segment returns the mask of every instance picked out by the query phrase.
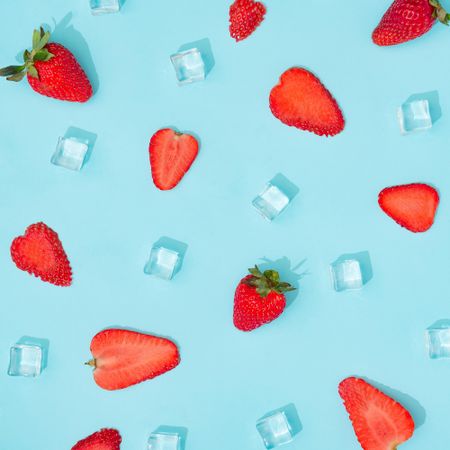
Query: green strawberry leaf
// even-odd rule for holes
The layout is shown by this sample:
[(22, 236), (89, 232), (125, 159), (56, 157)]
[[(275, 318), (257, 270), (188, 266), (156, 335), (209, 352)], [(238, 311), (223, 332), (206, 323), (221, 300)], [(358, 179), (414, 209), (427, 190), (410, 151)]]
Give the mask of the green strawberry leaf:
[(43, 36), (40, 39), (35, 48), (33, 45), (33, 49), (37, 52), (44, 48), (47, 44), (48, 43), (50, 38), (50, 34), (49, 32), (45, 32)]
[(37, 31), (36, 28), (33, 32), (32, 43), (32, 47), (33, 49), (37, 48), (38, 45), (41, 39), (40, 33), (38, 29)]
[(26, 72), (24, 71), (22, 72), (20, 72), (7, 77), (6, 79), (10, 81), (13, 81), (18, 82), (22, 80), (26, 74)]
[(39, 76), (37, 71), (35, 67), (31, 65), (28, 68), (28, 73), (34, 78), (39, 79)]
[(47, 49), (42, 49), (35, 53), (34, 60), (41, 61), (47, 61), (51, 59), (54, 55), (50, 53)]
[(0, 76), (5, 76), (5, 77), (13, 75), (21, 72), (25, 69), (25, 65), (20, 66), (16, 66), (12, 65), (13, 66), (8, 66), (4, 68), (0, 69)]

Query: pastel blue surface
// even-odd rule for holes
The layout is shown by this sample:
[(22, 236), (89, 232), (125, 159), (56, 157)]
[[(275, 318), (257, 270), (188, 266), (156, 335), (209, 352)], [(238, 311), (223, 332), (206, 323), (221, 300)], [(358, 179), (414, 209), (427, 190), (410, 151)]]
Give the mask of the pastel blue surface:
[[(1, 325), (0, 330), (0, 448), (6, 450), (62, 450), (102, 427), (118, 427), (123, 437), (122, 450), (144, 449), (150, 432), (162, 424), (188, 428), (186, 450), (263, 450), (255, 421), (267, 412), (291, 403), (297, 408), (303, 429), (286, 449), (360, 449), (336, 389), (341, 378), (360, 374), (381, 385), (413, 412), (418, 428), (403, 450), (447, 449), (449, 440), (450, 360), (430, 361), (424, 348), (424, 330), (439, 319), (449, 319), (450, 185), (450, 117), (449, 60), (442, 55), (450, 43), (449, 29), (437, 25), (427, 36), (394, 49), (373, 46), (369, 35), (391, 0), (367, 2), (360, 8), (352, 1), (305, 2), (267, 0), (267, 18), (253, 36), (237, 45), (228, 35), (228, 2), (205, 0), (127, 1), (118, 15), (92, 17), (88, 0), (1, 1), (2, 32), (0, 66), (11, 64), (19, 52), (31, 44), (31, 30), (43, 23), (55, 29), (54, 40), (70, 48), (85, 68), (97, 92), (87, 104), (71, 104), (40, 97), (24, 82), (18, 85), (1, 80), (0, 163), (0, 268)], [(182, 362), (176, 369), (156, 379), (122, 391), (107, 392), (94, 385), (91, 370), (82, 364), (90, 358), (89, 343), (98, 330), (119, 325), (174, 338), (181, 348)], [(315, 72), (339, 101), (347, 121), (344, 133), (329, 139), (287, 127), (273, 117), (268, 106), (268, 94), (284, 70), (298, 64)], [(232, 325), (233, 294), (240, 277), (264, 257), (299, 289), (289, 297), (289, 306), (278, 320), (251, 333), (238, 332)], [(70, 288), (53, 287), (15, 268), (8, 251), (12, 239), (40, 220), (58, 232), (72, 264), (75, 280)], [(200, 155), (177, 189), (160, 193), (151, 181), (147, 146), (152, 133), (166, 125), (193, 132), (201, 139)], [(434, 226), (427, 233), (415, 235), (399, 227), (378, 209), (377, 194), (385, 186), (420, 181), (437, 186), (442, 199)], [(209, 38), (215, 63), (205, 81), (179, 88), (169, 57), (184, 44)], [(430, 131), (401, 137), (395, 109), (413, 94), (438, 91), (442, 114)], [(9, 348), (24, 335), (49, 340), (48, 366), (38, 379), (7, 376)], [(336, 293), (331, 286), (328, 264), (344, 253), (369, 252), (374, 277), (358, 292)], [(72, 126), (98, 135), (95, 145), (81, 172), (72, 172), (49, 163), (57, 141)], [(277, 172), (283, 174), (300, 189), (289, 208), (272, 223), (263, 220), (250, 204), (254, 197)], [(188, 245), (182, 269), (170, 283), (142, 273), (152, 244), (164, 235)]]

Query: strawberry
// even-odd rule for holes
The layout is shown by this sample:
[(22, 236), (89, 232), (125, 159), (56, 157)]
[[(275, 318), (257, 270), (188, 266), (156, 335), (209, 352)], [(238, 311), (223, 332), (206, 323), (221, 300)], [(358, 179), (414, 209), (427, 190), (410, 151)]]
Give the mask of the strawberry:
[(235, 292), (233, 321), (236, 328), (242, 331), (251, 331), (267, 323), (271, 322), (281, 315), (284, 310), (286, 305), (286, 301), (284, 293), (295, 289), (288, 283), (280, 281), (279, 273), (274, 270), (266, 270), (263, 274), (255, 264), (254, 268), (249, 269), (250, 275), (248, 275), (241, 280)]
[(357, 438), (363, 450), (396, 450), (397, 446), (409, 439), (413, 434), (415, 425), (413, 419), (408, 411), (397, 402), (379, 390), (360, 378), (351, 377), (342, 381), (339, 386), (339, 393), (344, 402), (345, 407), (350, 417)]
[(230, 20), (229, 30), (231, 37), (238, 41), (244, 40), (252, 34), (264, 19), (266, 12), (265, 6), (260, 2), (252, 0), (235, 0), (233, 4), (230, 6), (229, 13), (229, 22)]
[(180, 133), (169, 128), (157, 131), (152, 137), (149, 144), (149, 153), (152, 176), (155, 186), (161, 190), (168, 190), (172, 189), (179, 183), (194, 161), (198, 153), (198, 141), (192, 135)]
[(333, 136), (339, 133), (343, 130), (345, 125), (343, 115), (336, 101), (328, 90), (323, 86), (321, 82), (314, 74), (303, 68), (294, 67), (289, 69), (282, 74), (280, 78), (279, 84), (272, 89), (270, 95), (270, 108), (274, 116), (287, 125), (296, 127), (300, 129), (312, 132), (318, 135)]
[(56, 43), (48, 43), (50, 38), (50, 32), (45, 32), (41, 27), (39, 31), (34, 29), (33, 38), (33, 46), (32, 51), (25, 50), (23, 57), (25, 64), (18, 66), (10, 66), (0, 69), (0, 76), (7, 77), (7, 80), (19, 82), (26, 74), (29, 83), (32, 89), (42, 95), (62, 100), (77, 102), (85, 102), (90, 99), (93, 93), (91, 84), (83, 70), (76, 60), (73, 54), (67, 49), (61, 45)]
[(120, 450), (121, 438), (120, 434), (117, 430), (113, 429), (102, 429), (81, 440), (74, 445), (71, 450)]
[(435, 188), (428, 185), (419, 183), (389, 187), (384, 189), (379, 194), (378, 202), (381, 208), (386, 214), (403, 227), (413, 232), (426, 232), (433, 224), (436, 212), (439, 202), (439, 195)]
[(448, 24), (450, 17), (442, 7), (438, 0), (395, 0), (385, 13), (372, 35), (372, 39), (374, 43), (380, 46), (390, 46), (400, 44), (417, 38), (428, 32), (432, 27), (437, 19), (444, 24)]
[(26, 230), (24, 236), (16, 237), (13, 241), (10, 249), (12, 259), (18, 268), (40, 278), (45, 281), (58, 286), (70, 286), (72, 281), (72, 271), (66, 254), (56, 232), (40, 221), (39, 223), (30, 225)]
[(178, 348), (175, 343), (168, 339), (123, 329), (107, 329), (100, 332), (93, 337), (90, 348), (94, 359), (90, 360), (87, 365), (94, 367), (93, 376), (98, 386), (107, 390), (115, 390), (122, 389), (155, 377), (173, 369), (178, 365), (180, 360)]

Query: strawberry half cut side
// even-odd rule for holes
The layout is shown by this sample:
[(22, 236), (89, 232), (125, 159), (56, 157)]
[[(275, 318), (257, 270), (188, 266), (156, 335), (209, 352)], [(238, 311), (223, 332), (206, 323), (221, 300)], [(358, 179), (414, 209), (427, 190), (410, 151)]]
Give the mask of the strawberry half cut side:
[(379, 193), (378, 202), (382, 210), (390, 217), (401, 226), (415, 233), (427, 231), (433, 225), (436, 213), (439, 203), (439, 195), (436, 189), (426, 184), (420, 183), (414, 183), (412, 184), (401, 185), (385, 188)]
[(403, 406), (361, 378), (351, 377), (342, 381), (339, 386), (339, 394), (343, 400), (353, 426), (357, 438), (363, 450), (396, 450), (397, 446), (408, 440), (413, 434), (415, 426), (412, 416)]
[(345, 122), (341, 109), (331, 94), (314, 74), (303, 68), (295, 67), (289, 69), (282, 74), (278, 83), (271, 91), (269, 100), (270, 108), (274, 116), (287, 125), (296, 127), (302, 130), (309, 131), (321, 136), (335, 136), (344, 130)]
[(106, 329), (95, 335), (91, 342), (91, 352), (94, 358), (85, 364), (94, 367), (93, 376), (98, 386), (107, 390), (114, 390), (123, 389), (130, 386), (156, 377), (176, 367), (180, 361), (179, 351), (175, 343), (168, 339), (125, 329)]
[(41, 222), (31, 225), (26, 229), (25, 234), (14, 239), (10, 248), (12, 260), (18, 268), (40, 278), (44, 281), (59, 286), (70, 286), (72, 281), (72, 271), (67, 256), (59, 239), (58, 234), (45, 224)]

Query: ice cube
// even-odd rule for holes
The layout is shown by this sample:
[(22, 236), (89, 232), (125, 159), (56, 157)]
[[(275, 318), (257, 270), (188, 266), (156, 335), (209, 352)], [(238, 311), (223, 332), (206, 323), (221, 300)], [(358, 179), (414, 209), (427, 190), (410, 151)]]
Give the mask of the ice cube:
[(10, 362), (8, 371), (8, 375), (13, 376), (35, 377), (41, 374), (43, 361), (43, 350), (41, 346), (37, 345), (20, 344), (16, 344), (10, 348)]
[(285, 412), (283, 411), (276, 411), (265, 416), (258, 420), (256, 425), (257, 429), (260, 434), (267, 449), (271, 449), (278, 446), (292, 441), (294, 437), (293, 428)]
[(181, 438), (180, 434), (176, 432), (171, 432), (155, 431), (150, 434), (148, 442), (148, 450), (181, 450)]
[(65, 137), (60, 137), (55, 151), (51, 159), (52, 164), (72, 170), (78, 171), (82, 168), (86, 154), (88, 150), (88, 143), (73, 137), (63, 138)]
[(426, 344), (430, 358), (434, 359), (445, 358), (450, 358), (450, 324), (447, 323), (442, 325), (434, 325), (426, 330)]
[(428, 100), (423, 99), (421, 100), (408, 101), (402, 104), (402, 106), (398, 108), (398, 118), (400, 129), (402, 134), (407, 134), (418, 131), (423, 131), (432, 128), (432, 121), (430, 113)]
[(147, 274), (156, 276), (160, 278), (168, 280), (172, 279), (179, 269), (181, 262), (181, 257), (178, 251), (158, 245), (154, 245), (151, 250), (150, 258), (144, 268), (144, 272)]
[(110, 13), (114, 13), (119, 12), (120, 8), (120, 0), (90, 0), (90, 5), (91, 11), (93, 15), (98, 15)]
[(252, 203), (254, 207), (258, 210), (261, 215), (270, 221), (274, 219), (288, 206), (290, 199), (286, 193), (282, 191), (279, 187), (269, 182), (266, 186), (264, 190), (254, 199)]
[(348, 259), (344, 260), (338, 261), (330, 265), (332, 280), (334, 288), (337, 291), (354, 290), (362, 288), (363, 284), (363, 280), (360, 262), (354, 259)]
[(188, 50), (171, 55), (171, 60), (175, 70), (176, 75), (179, 85), (200, 81), (205, 79), (205, 65), (200, 51), (196, 47)]

